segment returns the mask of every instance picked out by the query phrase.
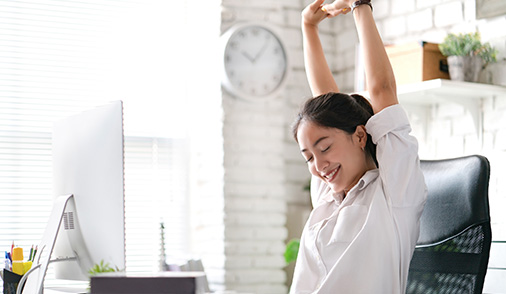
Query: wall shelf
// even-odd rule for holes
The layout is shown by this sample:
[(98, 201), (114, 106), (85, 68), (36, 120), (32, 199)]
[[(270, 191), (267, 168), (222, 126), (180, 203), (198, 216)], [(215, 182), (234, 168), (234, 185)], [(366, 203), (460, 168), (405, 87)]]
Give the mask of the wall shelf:
[(455, 103), (463, 106), (469, 112), (472, 117), (478, 139), (481, 141), (483, 137), (483, 106), (482, 108), (483, 99), (497, 97), (506, 98), (506, 87), (501, 86), (477, 83), (455, 81), (440, 79), (436, 79), (417, 83), (402, 85), (398, 86), (398, 98), (401, 104), (408, 105), (414, 105), (430, 107), (437, 104), (448, 103)]
[(440, 79), (436, 79), (417, 83), (402, 85), (398, 86), (398, 96), (401, 103), (424, 105), (432, 105), (447, 101), (447, 102), (460, 103), (464, 100), (470, 99), (473, 100), (478, 100), (486, 98), (502, 96), (506, 98), (506, 87), (501, 86), (477, 83), (455, 81)]

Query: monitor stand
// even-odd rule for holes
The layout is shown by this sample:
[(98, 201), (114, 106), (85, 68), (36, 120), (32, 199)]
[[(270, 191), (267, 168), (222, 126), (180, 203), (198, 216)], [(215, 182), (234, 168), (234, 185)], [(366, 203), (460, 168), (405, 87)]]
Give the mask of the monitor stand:
[(18, 285), (17, 294), (42, 294), (44, 281), (48, 266), (50, 262), (61, 261), (66, 261), (70, 259), (56, 260), (50, 260), (58, 234), (65, 210), (70, 201), (74, 201), (73, 195), (64, 195), (66, 196), (61, 196), (56, 199), (40, 244), (38, 245), (38, 249), (35, 256), (34, 256), (32, 268), (23, 276)]

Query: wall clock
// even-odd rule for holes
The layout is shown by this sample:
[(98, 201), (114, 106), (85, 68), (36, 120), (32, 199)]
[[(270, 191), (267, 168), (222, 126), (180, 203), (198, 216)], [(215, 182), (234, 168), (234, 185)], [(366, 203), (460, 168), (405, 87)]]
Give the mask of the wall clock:
[(288, 64), (286, 51), (281, 40), (274, 30), (264, 25), (251, 23), (244, 23), (233, 26), (222, 35), (223, 47), (223, 69), (222, 84), (225, 89), (234, 96), (251, 100), (258, 100), (275, 96), (281, 90), (286, 79)]

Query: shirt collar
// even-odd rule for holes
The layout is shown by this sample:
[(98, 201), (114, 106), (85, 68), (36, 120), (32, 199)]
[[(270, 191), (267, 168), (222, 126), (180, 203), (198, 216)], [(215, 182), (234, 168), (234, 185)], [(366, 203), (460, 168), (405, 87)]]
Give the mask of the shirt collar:
[(375, 168), (377, 169), (369, 170), (367, 171), (361, 178), (356, 186), (358, 190), (362, 190), (366, 187), (373, 181), (378, 177), (379, 173), (379, 169)]
[[(358, 182), (350, 191), (351, 192), (354, 190), (358, 190), (360, 191), (364, 189), (373, 181), (377, 178), (379, 174), (379, 170), (377, 168), (375, 169), (366, 171), (366, 172), (361, 178)], [(322, 197), (320, 201), (324, 201), (328, 203), (334, 201), (335, 201), (339, 204), (343, 201), (344, 197), (344, 192), (340, 192), (336, 193), (329, 189), (328, 193), (327, 193)]]

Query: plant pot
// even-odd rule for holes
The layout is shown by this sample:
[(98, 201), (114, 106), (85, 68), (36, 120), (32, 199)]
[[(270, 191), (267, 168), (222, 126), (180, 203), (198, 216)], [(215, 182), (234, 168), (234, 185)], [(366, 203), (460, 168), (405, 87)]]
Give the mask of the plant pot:
[(447, 58), (449, 69), (450, 79), (458, 81), (477, 82), (481, 71), (483, 68), (483, 60), (478, 56), (450, 56)]

